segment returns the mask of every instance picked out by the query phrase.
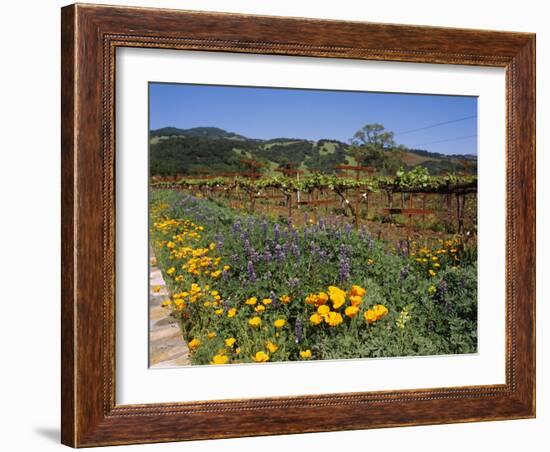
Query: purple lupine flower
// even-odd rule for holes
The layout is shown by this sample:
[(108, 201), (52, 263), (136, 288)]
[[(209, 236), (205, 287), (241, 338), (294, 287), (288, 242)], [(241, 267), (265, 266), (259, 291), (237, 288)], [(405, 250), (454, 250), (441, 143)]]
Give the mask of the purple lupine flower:
[(240, 233), (240, 238), (243, 242), (249, 240), (250, 235), (249, 232), (250, 231), (244, 231)]
[(234, 234), (238, 233), (241, 229), (241, 224), (239, 220), (238, 220), (233, 224), (233, 228), (232, 229)]
[(297, 319), (295, 325), (295, 329), (296, 343), (298, 344), (301, 342), (302, 338), (302, 323), (300, 319)]
[(248, 261), (247, 269), (248, 275), (249, 280), (254, 283), (255, 281), (256, 283), (257, 278), (252, 261)]
[(350, 260), (348, 256), (348, 251), (345, 245), (341, 243), (339, 250), (338, 258), (339, 260), (339, 277), (341, 282), (345, 281), (349, 278), (350, 274)]
[(352, 226), (348, 223), (346, 222), (345, 228), (345, 232), (348, 239), (349, 238), (352, 228)]
[(274, 229), (274, 241), (277, 242), (279, 241), (280, 236), (280, 232), (279, 225), (276, 223), (275, 222)]
[(345, 281), (349, 278), (350, 274), (350, 263), (349, 258), (345, 257), (340, 259), (339, 264), (339, 277), (341, 282)]
[(243, 248), (246, 255), (249, 256), (251, 255), (252, 251), (249, 240), (246, 237), (243, 241)]
[(256, 263), (260, 261), (261, 259), (261, 255), (257, 251), (252, 248), (251, 247), (250, 257), (250, 261), (251, 259), (253, 263)]
[(236, 264), (240, 262), (240, 256), (237, 254), (235, 253), (231, 255), (231, 260), (233, 264)]
[(284, 260), (285, 256), (285, 254), (282, 246), (278, 244), (276, 246), (275, 244), (274, 254), (276, 259), (280, 261)]
[(263, 254), (263, 260), (267, 263), (271, 262), (272, 258), (272, 255), (269, 250), (266, 249)]
[(262, 231), (264, 238), (267, 236), (268, 228), (268, 224), (266, 220), (264, 219), (261, 224)]

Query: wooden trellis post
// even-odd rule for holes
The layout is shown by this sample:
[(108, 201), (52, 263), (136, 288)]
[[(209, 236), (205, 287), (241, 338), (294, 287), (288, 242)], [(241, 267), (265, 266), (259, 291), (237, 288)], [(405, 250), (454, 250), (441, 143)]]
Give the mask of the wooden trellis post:
[(389, 209), (393, 209), (393, 191), (391, 190), (386, 190), (386, 191), (388, 206)]
[(465, 208), (466, 194), (462, 193), (456, 193), (457, 211), (458, 233), (459, 234), (463, 234), (464, 230), (464, 216)]

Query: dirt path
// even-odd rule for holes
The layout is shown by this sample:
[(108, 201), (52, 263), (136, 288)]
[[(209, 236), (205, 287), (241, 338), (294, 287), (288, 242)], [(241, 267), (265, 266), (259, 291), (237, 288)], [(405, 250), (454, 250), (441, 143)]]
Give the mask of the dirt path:
[(169, 293), (160, 270), (156, 264), (156, 259), (151, 248), (150, 254), (149, 325), (149, 363), (151, 368), (175, 367), (180, 366), (190, 365), (189, 350), (187, 345), (182, 336), (180, 328), (176, 320), (170, 316), (169, 309), (161, 307), (161, 303), (169, 297)]

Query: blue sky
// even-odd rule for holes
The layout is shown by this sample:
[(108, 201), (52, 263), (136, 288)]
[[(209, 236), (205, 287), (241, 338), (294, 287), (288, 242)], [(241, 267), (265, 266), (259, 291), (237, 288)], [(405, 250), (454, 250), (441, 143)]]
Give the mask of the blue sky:
[(395, 132), (395, 141), (410, 148), (417, 148), (447, 154), (477, 154), (477, 97), (376, 93), (362, 92), (240, 87), (155, 83), (150, 83), (150, 130), (168, 126), (187, 128), (205, 126), (217, 127), (252, 138), (268, 139), (281, 137), (317, 140), (325, 138), (348, 142), (355, 132), (365, 124), (380, 123), (388, 130)]

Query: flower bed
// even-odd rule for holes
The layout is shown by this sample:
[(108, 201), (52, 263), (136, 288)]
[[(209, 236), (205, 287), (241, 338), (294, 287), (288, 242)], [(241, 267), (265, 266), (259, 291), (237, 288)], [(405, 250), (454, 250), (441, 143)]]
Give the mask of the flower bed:
[(183, 334), (189, 345), (193, 364), (212, 364), (401, 356), (476, 352), (477, 339), (477, 275), (475, 250), (466, 250), (457, 239), (451, 238), (432, 247), (414, 243), (395, 246), (372, 238), (366, 230), (355, 230), (348, 224), (327, 219), (298, 228), (281, 219), (243, 214), (208, 200), (171, 191), (155, 190), (151, 196), (151, 241), (172, 296), (163, 303), (181, 323)]

